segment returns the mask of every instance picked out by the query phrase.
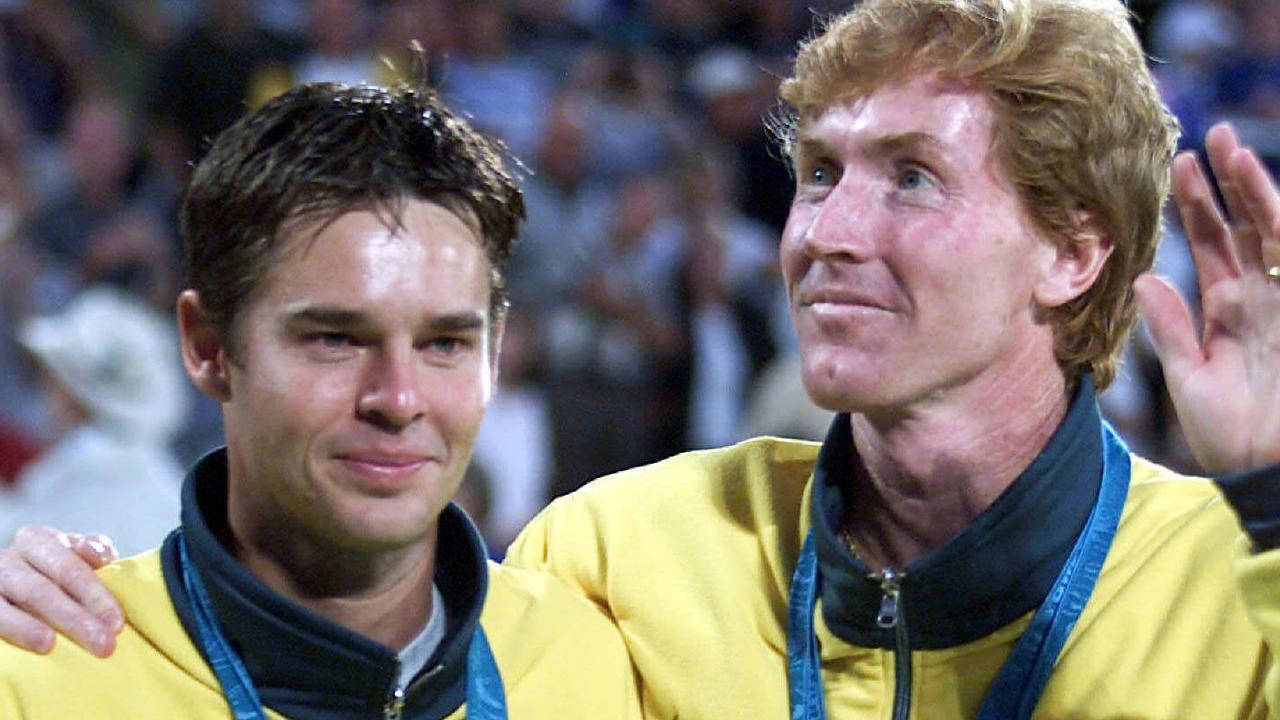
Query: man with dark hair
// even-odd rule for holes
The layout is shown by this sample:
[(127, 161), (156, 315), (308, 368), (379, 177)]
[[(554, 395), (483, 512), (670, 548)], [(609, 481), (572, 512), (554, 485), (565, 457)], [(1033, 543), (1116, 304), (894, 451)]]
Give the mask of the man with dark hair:
[(181, 212), (190, 284), (176, 303), (183, 361), (194, 384), (222, 404), (227, 446), (194, 465), (183, 487), (181, 524), (158, 549), (117, 563), (101, 574), (129, 616), (112, 658), (102, 662), (67, 642), (40, 659), (9, 649), (0, 652), (0, 715), (7, 717), (227, 717), (228, 705), (238, 717), (421, 718), (470, 717), (630, 717), (639, 712), (632, 670), (617, 630), (596, 609), (546, 576), (489, 565), (482, 541), (465, 513), (449, 502), (463, 476), (495, 376), (497, 345), (506, 307), (501, 270), (523, 212), (520, 195), (501, 163), (501, 149), (466, 125), (427, 90), (310, 85), (279, 96), (223, 133), (194, 172)]
[[(606, 478), (552, 504), (514, 543), (507, 562), (553, 573), (612, 614), (642, 681), (646, 715), (654, 717), (870, 718), (1259, 718), (1280, 716), (1280, 687), (1271, 643), (1280, 638), (1280, 412), (1280, 197), (1258, 159), (1223, 125), (1208, 133), (1208, 155), (1232, 219), (1224, 220), (1194, 156), (1173, 157), (1177, 126), (1161, 102), (1121, 0), (863, 0), (804, 45), (782, 92), (795, 114), (782, 130), (795, 169), (796, 191), (780, 250), (808, 395), (837, 415), (822, 446), (767, 437)], [(1216, 481), (1182, 476), (1131, 454), (1100, 417), (1094, 393), (1108, 384), (1137, 311), (1143, 305), (1187, 439)], [(1148, 273), (1171, 183), (1195, 257), (1203, 296), (1203, 337), (1173, 289)], [(14, 600), (39, 594), (41, 585), (21, 563), (9, 562)], [(57, 581), (80, 595), (98, 593), (66, 572)], [(74, 616), (52, 596), (41, 601), (66, 622)], [(38, 565), (59, 553), (25, 549)]]

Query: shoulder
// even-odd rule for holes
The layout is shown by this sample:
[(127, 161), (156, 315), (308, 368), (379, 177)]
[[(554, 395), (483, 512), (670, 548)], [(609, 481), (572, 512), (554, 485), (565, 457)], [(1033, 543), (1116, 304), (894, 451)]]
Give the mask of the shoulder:
[(524, 717), (636, 717), (639, 705), (634, 670), (620, 632), (599, 608), (548, 574), (489, 564), (490, 581), (481, 623), (503, 677), (513, 715)]
[(803, 505), (819, 445), (803, 442), (760, 437), (723, 449), (688, 453), (598, 480), (554, 502), (528, 525), (507, 551), (506, 565), (549, 572), (620, 620), (641, 613), (661, 623), (665, 613), (650, 613), (655, 596), (671, 600), (677, 591), (706, 600), (709, 592), (724, 598), (763, 597), (760, 580), (768, 576), (770, 589), (777, 586), (774, 580), (788, 577), (806, 521)]
[(549, 514), (553, 516), (578, 512), (614, 516), (635, 517), (638, 513), (659, 512), (666, 516), (690, 514), (701, 515), (708, 509), (728, 510), (756, 504), (768, 504), (787, 498), (799, 498), (811, 474), (819, 447), (816, 443), (765, 437), (748, 440), (729, 447), (684, 453), (653, 464), (628, 470), (591, 482), (578, 491), (552, 502)]
[[(489, 567), (489, 585), (481, 620), (487, 635), (500, 637), (510, 633), (530, 641), (566, 635), (566, 631), (584, 632), (611, 642), (617, 634), (615, 627), (596, 605), (570, 590), (553, 576), (537, 571), (499, 565), (491, 562)], [(585, 641), (586, 637), (579, 637), (574, 643)]]
[(1212, 578), (1229, 591), (1228, 572), (1233, 548), (1242, 531), (1235, 515), (1216, 485), (1207, 478), (1184, 475), (1138, 456), (1132, 456), (1131, 483), (1108, 563), (1116, 569), (1160, 568), (1161, 582), (1176, 585)]
[(1217, 485), (1208, 478), (1182, 474), (1139, 456), (1131, 455), (1130, 487), (1125, 509), (1125, 518), (1134, 521), (1148, 521), (1164, 523), (1189, 523), (1209, 526), (1228, 525), (1233, 532), (1238, 530), (1234, 516)]
[(818, 444), (773, 438), (756, 438), (725, 448), (684, 453), (662, 461), (601, 478), (571, 494), (555, 500), (526, 527), (508, 551), (507, 565), (539, 568), (557, 566), (557, 574), (600, 576), (626, 562), (648, 563), (648, 558), (731, 542), (749, 542), (761, 532), (788, 536), (798, 534), (802, 502), (819, 448)]
[(37, 656), (5, 645), (0, 648), (0, 716), (108, 718), (113, 717), (225, 717), (226, 705), (215, 679), (185, 633), (171, 605), (160, 568), (158, 552), (152, 551), (114, 563), (99, 571), (99, 576), (120, 601), (128, 620), (117, 640), (116, 650), (107, 660), (94, 657), (65, 638), (59, 638), (49, 655)]

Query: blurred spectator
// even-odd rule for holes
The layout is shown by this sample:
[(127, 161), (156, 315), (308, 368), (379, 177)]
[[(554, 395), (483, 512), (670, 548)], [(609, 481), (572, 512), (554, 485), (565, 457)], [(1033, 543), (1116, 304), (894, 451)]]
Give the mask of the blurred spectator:
[(451, 0), (392, 0), (384, 6), (377, 24), (374, 43), (377, 57), (388, 61), (396, 77), (406, 77), (412, 65), (410, 47), (415, 42), (421, 47), (427, 60), (427, 76), (434, 85), (441, 85), (446, 59), (454, 54), (458, 37), (455, 17), (450, 7)]
[(591, 160), (591, 174), (598, 179), (614, 184), (631, 175), (653, 173), (670, 166), (672, 159), (679, 156), (688, 143), (682, 142), (686, 133), (677, 118), (668, 90), (675, 84), (667, 68), (652, 55), (613, 48), (600, 48), (584, 55), (581, 66), (575, 69), (579, 93), (586, 99), (585, 109)]
[(627, 181), (620, 190), (605, 242), (596, 248), (579, 276), (576, 291), (548, 314), (550, 400), (555, 428), (555, 476), (551, 495), (561, 495), (600, 475), (655, 459), (664, 449), (664, 436), (684, 439), (684, 390), (680, 382), (687, 350), (677, 290), (679, 268), (683, 265), (684, 239), (680, 224), (671, 212), (666, 182), (661, 176), (640, 176)]
[(1247, 30), (1243, 35), (1239, 53), (1224, 67), (1219, 80), (1219, 101), (1226, 111), (1280, 119), (1280, 4), (1272, 0), (1243, 0), (1243, 23)]
[(1183, 126), (1182, 147), (1197, 148), (1209, 126), (1216, 107), (1216, 75), (1221, 58), (1238, 46), (1241, 32), (1237, 18), (1227, 0), (1176, 0), (1157, 10), (1151, 25), (1152, 51), (1158, 61), (1152, 67), (1162, 95)]
[(548, 489), (553, 472), (551, 416), (545, 392), (534, 380), (533, 375), (537, 358), (536, 332), (532, 317), (515, 307), (508, 314), (499, 358), (500, 368), (495, 393), (486, 411), (476, 439), (472, 463), (483, 468), (487, 483), (488, 511), (485, 529), (491, 552), (503, 550), (523, 527), (547, 502)]
[(809, 440), (820, 442), (824, 439), (832, 421), (833, 413), (814, 404), (803, 386), (799, 353), (792, 349), (777, 356), (762, 372), (748, 398), (744, 422), (744, 434), (749, 437), (765, 435)]
[(699, 448), (717, 447), (741, 440), (744, 403), (756, 375), (775, 355), (769, 324), (774, 306), (785, 302), (777, 269), (776, 240), (768, 227), (741, 214), (732, 204), (724, 171), (725, 163), (715, 151), (706, 148), (686, 162), (681, 185), (690, 258), (686, 273), (691, 315), (692, 361), (688, 445)]
[[(116, 0), (112, 2), (101, 2), (97, 0), (64, 0), (67, 10), (59, 23), (75, 22), (89, 43), (81, 48), (92, 61), (93, 84), (81, 87), (81, 91), (94, 90), (110, 94), (131, 111), (144, 104), (151, 85), (153, 69), (159, 53), (172, 42), (179, 25), (170, 0)], [(45, 5), (49, 0), (38, 0)]]
[(83, 259), (80, 266), (84, 285), (104, 284), (113, 286), (141, 299), (158, 312), (166, 315), (172, 311), (177, 294), (179, 279), (177, 271), (179, 265), (174, 242), (167, 235), (167, 228), (156, 214), (143, 207), (134, 207), (125, 210), (108, 219), (88, 235)]
[(132, 128), (124, 111), (112, 98), (104, 95), (90, 95), (78, 99), (67, 114), (65, 127), (60, 136), (61, 152), (67, 175), (51, 198), (36, 210), (28, 231), (32, 241), (45, 258), (72, 268), (82, 260), (86, 238), (106, 221), (125, 208), (134, 198), (130, 180), (136, 157)]
[(24, 470), (15, 488), (0, 497), (0, 542), (7, 543), (18, 526), (32, 523), (71, 528), (92, 528), (110, 534), (123, 554), (131, 554), (156, 545), (177, 523), (179, 485), (183, 469), (164, 447), (185, 412), (184, 380), (170, 326), (145, 305), (115, 290), (94, 287), (79, 295), (63, 314), (30, 320), (21, 330), (20, 341), (38, 360), (62, 435), (43, 455)]
[(204, 4), (204, 15), (171, 46), (161, 59), (149, 109), (155, 126), (156, 142), (169, 155), (164, 166), (181, 169), (202, 155), (209, 141), (238, 118), (246, 107), (255, 107), (290, 87), (289, 65), (296, 51), (292, 43), (265, 30), (257, 24), (249, 0), (207, 0)]
[[(134, 208), (119, 214), (90, 235), (81, 269), (83, 285), (109, 285), (147, 303), (162, 318), (171, 318), (180, 279), (177, 274), (179, 264), (172, 239), (167, 236), (167, 229), (154, 214), (143, 208)], [(172, 438), (171, 447), (177, 459), (184, 467), (210, 450), (223, 444), (221, 412), (217, 403), (184, 380), (185, 402), (189, 409)]]
[[(17, 428), (0, 421), (0, 488), (8, 488), (16, 485), (19, 476), (23, 469), (42, 452), (43, 448), (33, 439)], [(0, 489), (0, 497), (7, 491)]]
[(385, 82), (386, 69), (376, 58), (369, 43), (371, 14), (363, 0), (309, 0), (307, 4), (306, 37), (308, 44), (306, 51), (293, 66), (293, 81), (297, 84), (316, 82), (336, 82), (350, 84)]
[(746, 51), (732, 46), (719, 46), (699, 55), (684, 80), (701, 105), (710, 129), (720, 140), (736, 150), (732, 165), (724, 169), (732, 179), (728, 190), (745, 213), (770, 227), (779, 236), (790, 208), (792, 177), (766, 127), (765, 118), (773, 102), (776, 83), (756, 58)]
[(541, 132), (539, 125), (549, 103), (553, 89), (550, 77), (537, 58), (518, 54), (513, 47), (511, 18), (502, 0), (478, 0), (460, 5), (458, 54), (445, 69), (443, 88), (452, 106), (471, 115), (476, 126), (504, 140), (516, 156), (522, 158), (532, 156)]
[(3, 60), (6, 81), (12, 87), (13, 97), (21, 106), (24, 120), (36, 134), (51, 139), (65, 124), (65, 115), (74, 97), (83, 91), (96, 86), (93, 57), (88, 52), (92, 45), (83, 24), (66, 3), (59, 0), (25, 1), (7, 3), (0, 10), (0, 56)]
[(585, 103), (580, 96), (567, 94), (553, 101), (542, 124), (543, 130), (536, 153), (532, 157), (534, 171), (523, 178), (527, 220), (510, 259), (508, 275), (513, 305), (531, 313), (540, 314), (571, 293), (585, 267), (603, 244), (613, 206), (613, 194), (608, 187), (590, 175), (591, 157)]
[[(16, 340), (16, 329), (32, 312), (34, 283), (37, 275), (38, 263), (35, 254), (20, 232), (30, 211), (30, 199), (19, 164), (11, 154), (0, 151), (0, 422), (12, 428), (15, 436), (26, 436), (38, 442), (44, 440), (52, 430), (51, 420), (46, 411), (36, 384), (35, 368)], [(16, 453), (24, 443), (18, 441)]]
[(1251, 145), (1268, 163), (1274, 171), (1280, 168), (1280, 4), (1273, 0), (1242, 0), (1243, 32), (1239, 51), (1227, 61), (1219, 74), (1218, 99), (1221, 113), (1231, 119), (1244, 143)]
[(649, 31), (646, 41), (664, 55), (673, 59), (679, 67), (683, 67), (693, 58), (712, 44), (724, 39), (724, 30), (715, 0), (644, 0), (643, 20)]
[(453, 499), (467, 514), (476, 525), (485, 541), (488, 557), (500, 561), (505, 553), (506, 544), (500, 544), (493, 538), (490, 530), (491, 510), (491, 481), (486, 468), (473, 457), (466, 469)]
[(797, 43), (801, 40), (812, 15), (820, 10), (812, 3), (801, 3), (788, 0), (748, 0), (743, 11), (749, 13), (754, 25), (754, 32), (746, 35), (749, 39), (748, 45), (756, 50), (760, 55), (775, 58), (789, 58), (794, 52)]
[(602, 26), (607, 0), (517, 0), (513, 3), (515, 26), (515, 43), (523, 53), (538, 57), (554, 78), (566, 76), (584, 47), (597, 37), (596, 29)]

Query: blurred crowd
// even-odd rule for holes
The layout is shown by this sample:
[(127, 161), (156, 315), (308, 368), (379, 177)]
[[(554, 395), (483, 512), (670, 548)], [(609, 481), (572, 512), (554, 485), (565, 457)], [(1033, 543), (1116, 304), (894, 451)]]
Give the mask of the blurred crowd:
[[(409, 73), (409, 43), (418, 40), (430, 58), (429, 75), (451, 103), (510, 146), (527, 200), (528, 221), (508, 272), (514, 305), (503, 347), (500, 387), (482, 428), (463, 499), (481, 516), (492, 544), (499, 548), (548, 500), (596, 476), (686, 449), (722, 445), (761, 432), (821, 439), (829, 417), (806, 401), (799, 378), (776, 262), (776, 245), (790, 202), (791, 178), (765, 128), (792, 52), (817, 20), (850, 4), (826, 0), (0, 0), (0, 524), (0, 543), (23, 521), (68, 522), (68, 515), (35, 512), (93, 482), (112, 489), (120, 512), (139, 513), (140, 454), (177, 489), (179, 468), (219, 442), (218, 408), (186, 385), (167, 381), (179, 369), (169, 317), (181, 276), (175, 210), (191, 162), (239, 113), (298, 82), (387, 83)], [(1269, 159), (1280, 160), (1280, 4), (1273, 0), (1172, 0), (1133, 4), (1162, 89), (1194, 148), (1210, 123), (1228, 117)], [(1162, 388), (1158, 365), (1139, 335), (1117, 386), (1103, 396), (1106, 412), (1136, 448), (1181, 469), (1193, 469)], [(1173, 215), (1157, 267), (1192, 294), (1196, 279)], [(70, 529), (110, 530), (111, 492), (92, 500), (103, 521)], [(115, 448), (87, 462), (86, 434)], [(63, 345), (34, 340), (33, 323)], [(83, 362), (60, 365), (59, 352)], [(139, 361), (154, 371), (130, 373)]]

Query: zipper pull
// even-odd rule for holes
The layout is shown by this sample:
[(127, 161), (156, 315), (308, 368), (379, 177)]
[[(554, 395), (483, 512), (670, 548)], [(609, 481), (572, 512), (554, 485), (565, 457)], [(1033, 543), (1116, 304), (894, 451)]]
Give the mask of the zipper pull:
[(876, 619), (877, 626), (886, 629), (894, 628), (898, 624), (899, 615), (900, 582), (902, 576), (891, 568), (884, 568), (878, 577), (882, 594), (879, 610)]
[(384, 720), (400, 720), (405, 701), (405, 691), (401, 688), (397, 687), (394, 691), (384, 707)]

